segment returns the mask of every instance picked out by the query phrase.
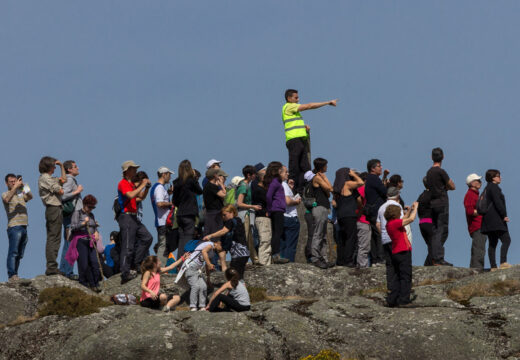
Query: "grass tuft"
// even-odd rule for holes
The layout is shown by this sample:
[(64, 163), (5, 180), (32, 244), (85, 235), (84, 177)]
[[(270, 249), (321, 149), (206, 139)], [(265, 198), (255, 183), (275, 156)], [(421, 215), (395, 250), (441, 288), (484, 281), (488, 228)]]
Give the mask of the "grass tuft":
[(302, 358), (299, 360), (340, 360), (341, 358), (340, 354), (339, 353), (332, 350), (324, 349), (326, 350), (322, 350), (316, 355), (310, 355)]
[(469, 300), (474, 297), (495, 297), (515, 295), (520, 293), (520, 281), (516, 280), (506, 280), (504, 281), (498, 281), (491, 283), (481, 283), (469, 284), (448, 290), (447, 294), (450, 299), (465, 305), (469, 304)]
[(39, 307), (38, 313), (40, 317), (55, 315), (74, 317), (84, 316), (93, 313), (98, 312), (100, 308), (112, 305), (113, 304), (99, 297), (87, 294), (81, 290), (67, 287), (53, 287), (44, 289), (40, 294), (38, 299)]
[(250, 286), (251, 287), (247, 287), (247, 289), (249, 293), (251, 303), (254, 303), (268, 300), (267, 291), (265, 288), (260, 287), (256, 287)]

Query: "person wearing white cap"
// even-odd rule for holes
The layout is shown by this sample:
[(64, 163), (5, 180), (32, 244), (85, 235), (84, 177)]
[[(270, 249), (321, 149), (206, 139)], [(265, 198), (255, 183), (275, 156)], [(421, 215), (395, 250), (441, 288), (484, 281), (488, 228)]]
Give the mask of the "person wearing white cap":
[(166, 186), (166, 185), (170, 183), (171, 175), (175, 172), (164, 166), (162, 166), (157, 170), (158, 182), (153, 185), (150, 192), (151, 194), (150, 198), (155, 217), (155, 226), (157, 230), (158, 238), (156, 253), (162, 264), (166, 264), (167, 259), (166, 248), (166, 237), (167, 233), (166, 222), (167, 218), (172, 206), (172, 202), (170, 200), (170, 195)]
[(476, 207), (479, 196), (479, 190), (482, 186), (481, 179), (482, 177), (474, 173), (467, 176), (466, 181), (468, 188), (468, 190), (464, 198), (464, 204), (469, 233), (472, 241), (470, 267), (478, 270), (483, 271), (485, 258), (486, 244), (487, 236), (481, 233), (482, 215), (478, 214)]
[(121, 242), (120, 262), (121, 278), (121, 285), (136, 277), (137, 273), (131, 269), (132, 264), (141, 260), (146, 256), (149, 246), (153, 240), (152, 237), (144, 225), (138, 220), (137, 213), (137, 199), (150, 183), (149, 179), (143, 179), (137, 188), (132, 181), (139, 167), (135, 162), (129, 160), (122, 163), (123, 178), (118, 185), (118, 202), (120, 209), (120, 213), (115, 215), (120, 228)]

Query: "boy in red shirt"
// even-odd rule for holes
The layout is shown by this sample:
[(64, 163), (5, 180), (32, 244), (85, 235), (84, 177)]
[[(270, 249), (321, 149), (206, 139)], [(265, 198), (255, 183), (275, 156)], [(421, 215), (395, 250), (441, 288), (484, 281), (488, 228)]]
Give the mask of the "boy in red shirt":
[(412, 258), (411, 253), (412, 247), (406, 233), (405, 226), (413, 222), (416, 216), (418, 207), (418, 203), (414, 201), (411, 211), (401, 219), (401, 208), (396, 205), (389, 205), (385, 211), (384, 216), (387, 221), (386, 229), (388, 234), (392, 241), (392, 264), (394, 272), (391, 283), (386, 285), (390, 291), (390, 293), (387, 298), (388, 307), (405, 306), (411, 303), (415, 298), (411, 300), (410, 296), (412, 281)]

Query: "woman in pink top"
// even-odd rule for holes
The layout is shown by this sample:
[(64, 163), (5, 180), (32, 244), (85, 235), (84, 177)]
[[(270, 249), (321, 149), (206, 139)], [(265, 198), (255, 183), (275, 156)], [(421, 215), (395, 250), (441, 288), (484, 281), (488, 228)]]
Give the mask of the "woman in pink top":
[(160, 294), (160, 274), (167, 272), (182, 264), (185, 258), (189, 257), (190, 253), (185, 253), (180, 259), (168, 266), (163, 268), (161, 267), (161, 263), (157, 256), (148, 256), (141, 265), (141, 271), (142, 275), (141, 286), (142, 292), (140, 300), (140, 305), (147, 308), (158, 309), (163, 305), (163, 311), (168, 312), (178, 304), (181, 300), (180, 295), (167, 295), (163, 293)]

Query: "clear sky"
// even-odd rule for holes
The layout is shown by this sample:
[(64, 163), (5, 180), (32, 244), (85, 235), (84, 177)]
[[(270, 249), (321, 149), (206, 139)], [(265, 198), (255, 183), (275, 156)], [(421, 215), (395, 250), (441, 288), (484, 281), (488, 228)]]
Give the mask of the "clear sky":
[[(430, 165), (430, 149), (440, 145), (446, 154), (445, 167), (458, 189), (450, 194), (450, 235), (446, 245), (446, 259), (460, 266), (469, 266), (471, 241), (468, 235), (462, 202), (466, 190), (465, 179), (469, 173), (483, 174), (489, 168), (500, 168), (509, 212), (512, 242), (509, 252), (510, 263), (519, 263), (520, 214), (516, 144), (519, 129), (520, 49), (518, 41), (520, 2), (514, 1), (270, 1), (255, 2), (241, 1), (67, 1), (5, 1), (0, 4), (0, 117), (3, 129), (0, 144), (2, 178), (8, 172), (20, 173), (34, 190), (35, 199), (29, 203), (29, 241), (19, 274), (26, 278), (45, 272), (45, 224), (43, 206), (37, 194), (38, 162), (43, 155), (76, 160), (80, 170), (77, 181), (100, 200), (95, 213), (105, 238), (116, 228), (111, 209), (123, 160), (134, 159), (155, 180), (155, 170), (163, 164), (176, 170), (179, 162), (187, 157), (202, 173), (209, 158), (224, 160), (223, 167), (231, 176), (239, 175), (243, 165), (276, 160), (288, 163), (280, 112), (285, 88), (298, 88), (302, 103), (340, 98), (337, 109), (330, 107), (303, 113), (312, 130), (312, 155), (328, 158), (331, 181), (337, 168), (344, 166), (364, 169), (369, 158), (381, 158), (384, 167), (404, 177), (403, 198), (409, 203), (422, 192), (422, 178)], [(413, 264), (422, 263), (427, 249), (414, 223)], [(0, 233), (0, 280), (6, 280), (7, 233)], [(149, 199), (145, 203), (145, 223), (156, 239)], [(0, 213), (0, 224), (6, 225), (5, 212)]]

